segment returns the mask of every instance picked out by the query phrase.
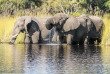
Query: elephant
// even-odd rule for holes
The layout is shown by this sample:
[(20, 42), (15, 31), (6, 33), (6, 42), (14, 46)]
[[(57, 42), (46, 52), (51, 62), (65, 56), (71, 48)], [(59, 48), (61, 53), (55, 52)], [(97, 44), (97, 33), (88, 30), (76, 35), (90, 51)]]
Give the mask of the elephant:
[(45, 24), (46, 28), (49, 30), (53, 28), (53, 26), (56, 30), (56, 33), (54, 35), (52, 39), (52, 41), (56, 42), (57, 40), (57, 43), (61, 44), (63, 39), (62, 37), (64, 37), (63, 34), (64, 33), (59, 33), (62, 26), (68, 18), (69, 16), (69, 15), (61, 13), (58, 13), (56, 14), (50, 18), (48, 19), (47, 20)]
[(92, 28), (88, 33), (88, 39), (87, 40), (88, 44), (94, 44), (94, 40), (95, 42), (97, 39), (97, 43), (98, 45), (101, 41), (101, 35), (103, 24), (103, 20), (100, 18), (96, 16), (92, 16), (88, 17), (88, 16), (84, 14), (82, 15), (81, 16), (81, 17), (91, 20), (91, 24), (93, 24), (92, 27)]
[(84, 17), (80, 17), (72, 16), (65, 14), (61, 13), (58, 13), (56, 14), (50, 18), (48, 19), (47, 20), (45, 24), (47, 29), (49, 30), (53, 28), (51, 27), (55, 27), (56, 28), (57, 42), (58, 43), (60, 44), (64, 42), (63, 41), (64, 37), (66, 37), (66, 43), (70, 45), (71, 44), (85, 44), (83, 43), (87, 41), (85, 40), (89, 31), (90, 31), (91, 28), (92, 30), (92, 25), (94, 24), (91, 24), (91, 20), (85, 19)]
[(44, 43), (49, 41), (49, 34), (53, 31), (51, 30), (47, 30), (47, 29), (43, 23), (45, 23), (48, 18), (51, 18), (49, 17), (42, 18), (38, 17), (27, 16), (23, 16), (18, 18), (17, 18), (14, 24), (14, 30), (13, 28), (12, 38), (10, 42), (12, 45), (14, 43), (16, 39), (20, 32), (25, 32), (24, 44), (25, 43)]
[(99, 35), (95, 38), (92, 34), (90, 37), (90, 42), (91, 40), (93, 44), (95, 40), (97, 40), (97, 44), (99, 44), (101, 41), (101, 36), (103, 28), (103, 21), (100, 17), (94, 16), (90, 16), (91, 21), (92, 21), (96, 28), (97, 33), (95, 34)]

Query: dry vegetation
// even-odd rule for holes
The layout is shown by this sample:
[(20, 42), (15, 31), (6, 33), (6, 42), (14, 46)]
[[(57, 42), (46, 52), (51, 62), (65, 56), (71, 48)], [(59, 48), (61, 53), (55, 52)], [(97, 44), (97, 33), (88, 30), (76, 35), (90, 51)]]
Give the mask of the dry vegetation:
[(104, 45), (110, 45), (110, 22), (109, 24), (110, 20), (109, 14), (107, 17), (107, 15), (103, 17), (104, 26), (103, 27), (102, 40), (101, 44)]
[[(11, 40), (12, 30), (13, 32), (14, 23), (17, 17), (1, 17), (0, 20), (0, 42), (9, 42)], [(22, 38), (24, 38), (24, 34), (21, 33), (18, 37), (16, 41), (16, 43), (22, 43), (24, 39)]]

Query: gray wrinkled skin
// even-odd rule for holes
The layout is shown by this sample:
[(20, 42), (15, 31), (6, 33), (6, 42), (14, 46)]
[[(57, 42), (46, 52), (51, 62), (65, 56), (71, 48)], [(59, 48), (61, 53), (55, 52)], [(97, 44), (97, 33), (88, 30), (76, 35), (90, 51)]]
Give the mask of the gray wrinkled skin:
[(53, 41), (57, 41), (57, 43), (62, 43), (64, 40), (65, 42), (64, 38), (65, 36), (67, 44), (79, 44), (77, 43), (82, 44), (84, 44), (84, 42), (87, 36), (88, 32), (92, 27), (91, 20), (87, 21), (89, 20), (84, 17), (69, 16), (69, 15), (61, 13), (59, 13), (50, 18), (46, 21), (46, 28), (50, 30), (52, 27), (56, 27), (56, 31), (57, 31), (55, 35), (57, 35), (54, 37), (57, 37), (53, 39)]
[(99, 44), (101, 41), (101, 32), (103, 24), (103, 23), (102, 19), (96, 16), (94, 16), (88, 17), (88, 16), (84, 14), (79, 17), (81, 17), (85, 19), (86, 19), (87, 24), (88, 28), (88, 32), (87, 37), (88, 35), (87, 40), (87, 44), (94, 44), (94, 41), (97, 40), (97, 44)]
[(56, 34), (55, 32), (54, 36), (52, 40), (54, 40), (52, 41), (62, 44), (60, 43), (67, 42), (67, 44), (83, 44), (85, 43), (90, 44), (94, 44), (94, 42), (96, 39), (99, 44), (101, 40), (101, 32), (103, 24), (102, 18), (101, 20), (100, 18), (95, 16), (89, 17), (88, 16), (84, 14), (78, 17), (77, 16), (73, 16), (61, 13), (59, 13), (50, 18), (46, 21), (46, 28), (50, 30), (51, 28), (55, 27), (56, 29)]
[[(98, 44), (101, 42), (101, 35), (103, 24), (103, 20), (100, 18), (96, 16), (91, 16), (90, 18), (94, 25), (96, 29), (96, 32), (98, 32), (93, 34), (92, 36), (90, 33), (91, 37), (90, 35), (90, 40), (94, 41), (97, 40)], [(94, 43), (93, 41), (92, 43)]]
[(24, 16), (17, 18), (14, 24), (13, 34), (12, 35), (12, 39), (10, 43), (14, 43), (16, 39), (20, 32), (25, 32), (24, 44), (25, 43), (37, 43), (44, 42), (49, 40), (49, 34), (52, 32), (49, 30), (47, 30), (44, 24), (46, 22), (47, 18), (51, 18), (49, 17), (42, 18), (36, 17), (27, 16)]

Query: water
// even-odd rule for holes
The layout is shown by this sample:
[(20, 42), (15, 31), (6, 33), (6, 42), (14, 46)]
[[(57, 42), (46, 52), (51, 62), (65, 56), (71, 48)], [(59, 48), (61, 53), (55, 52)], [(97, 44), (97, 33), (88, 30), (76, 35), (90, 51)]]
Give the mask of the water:
[(96, 46), (78, 46), (60, 45), (48, 45), (26, 44), (27, 45), (21, 44), (12, 45), (6, 44), (0, 44), (0, 74), (3, 73), (15, 73), (32, 74), (110, 74), (110, 46), (102, 46), (104, 47)]
[(52, 39), (56, 31), (56, 29), (57, 28), (53, 27), (49, 35), (49, 42), (47, 43), (52, 44), (57, 42), (53, 42)]

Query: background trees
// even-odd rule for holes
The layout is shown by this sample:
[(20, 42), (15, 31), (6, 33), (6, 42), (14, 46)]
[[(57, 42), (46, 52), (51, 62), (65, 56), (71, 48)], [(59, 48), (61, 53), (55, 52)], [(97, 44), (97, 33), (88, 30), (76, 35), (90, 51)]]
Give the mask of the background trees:
[(110, 13), (110, 0), (0, 0), (0, 14), (3, 15), (31, 15), (29, 14), (37, 15), (38, 13), (53, 14), (60, 12), (71, 14), (79, 12), (77, 13), (86, 13), (96, 15), (96, 14), (98, 15), (102, 15), (102, 16), (106, 13)]

